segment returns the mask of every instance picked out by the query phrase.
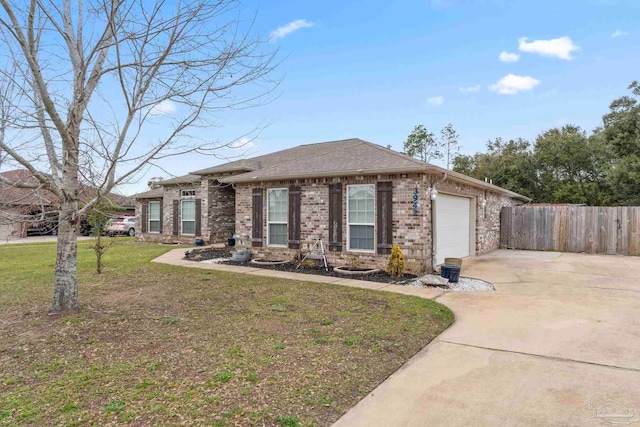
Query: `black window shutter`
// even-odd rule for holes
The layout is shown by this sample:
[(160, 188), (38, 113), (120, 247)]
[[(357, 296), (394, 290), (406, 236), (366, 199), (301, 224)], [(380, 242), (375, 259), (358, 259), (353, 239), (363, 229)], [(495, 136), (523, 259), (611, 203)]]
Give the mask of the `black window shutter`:
[(342, 187), (342, 183), (329, 184), (329, 234), (328, 238), (329, 242), (329, 251), (342, 251), (342, 205), (343, 207)]
[(159, 203), (159, 233), (162, 234), (163, 232), (163, 200), (160, 200)]
[(288, 248), (295, 249), (300, 249), (300, 242), (301, 226), (300, 222), (301, 208), (301, 186), (290, 186), (288, 190), (289, 203), (288, 204)]
[(377, 198), (376, 202), (377, 208), (376, 222), (377, 236), (377, 254), (390, 254), (392, 246), (392, 237), (393, 231), (392, 214), (393, 210), (392, 203), (392, 182), (378, 182), (376, 185)]
[(197, 236), (201, 236), (201, 199), (195, 199), (195, 235)]
[(147, 211), (148, 213), (148, 201), (144, 200), (141, 204), (141, 232), (146, 234), (147, 230), (147, 225), (148, 221), (147, 220), (148, 216)]
[(180, 231), (180, 200), (173, 200), (173, 235), (179, 235)]
[(261, 188), (254, 188), (252, 192), (252, 247), (263, 247), (263, 208), (264, 190)]

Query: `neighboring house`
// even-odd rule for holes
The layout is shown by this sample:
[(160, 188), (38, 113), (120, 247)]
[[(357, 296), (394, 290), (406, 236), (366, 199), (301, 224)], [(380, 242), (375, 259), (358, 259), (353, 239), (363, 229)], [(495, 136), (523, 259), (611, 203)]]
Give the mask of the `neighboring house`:
[[(30, 189), (8, 184), (3, 179), (0, 183), (0, 240), (8, 240), (25, 237), (29, 234), (48, 234), (57, 227), (59, 206), (59, 201), (56, 195), (49, 191), (41, 189)], [(10, 171), (0, 172), (1, 176), (10, 182), (17, 183), (26, 183), (36, 185), (37, 181), (28, 170), (20, 169)], [(134, 200), (120, 195), (112, 194), (108, 196), (116, 205), (124, 207), (124, 211), (117, 211), (121, 215), (135, 215)], [(81, 197), (88, 198), (95, 194), (95, 190), (88, 186), (82, 186), (81, 191)]]
[(420, 161), (408, 156), (360, 139), (349, 139), (301, 146), (249, 159), (236, 161), (193, 172), (188, 175), (159, 183), (159, 188), (134, 196), (138, 200), (137, 213), (143, 240), (192, 243), (196, 237), (211, 243), (222, 242), (235, 233), (240, 247), (251, 247), (255, 257), (289, 259), (310, 249), (319, 237), (323, 239), (329, 262), (334, 265), (357, 264), (362, 266), (383, 268), (392, 246), (397, 244), (405, 255), (408, 270), (414, 272), (431, 271), (447, 257), (465, 257), (488, 252), (499, 247), (500, 233), (500, 212), (503, 206), (514, 206), (531, 200), (526, 197), (491, 184)]
[[(26, 189), (10, 185), (0, 181), (0, 240), (9, 240), (26, 237), (28, 229), (50, 229), (58, 222), (55, 215), (57, 199), (55, 195), (49, 191)], [(35, 180), (28, 170), (13, 170), (0, 173), (3, 178), (12, 182), (36, 184)]]

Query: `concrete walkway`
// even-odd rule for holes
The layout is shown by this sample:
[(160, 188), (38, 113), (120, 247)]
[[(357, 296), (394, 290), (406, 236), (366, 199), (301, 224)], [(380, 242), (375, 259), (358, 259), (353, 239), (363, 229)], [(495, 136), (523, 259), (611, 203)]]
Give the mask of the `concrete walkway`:
[(203, 263), (183, 260), (184, 253), (189, 247), (172, 250), (154, 259), (152, 262), (188, 267), (254, 275), (302, 281), (332, 284), (376, 290), (382, 290), (410, 295), (414, 295), (430, 299), (436, 298), (446, 293), (446, 291), (420, 288), (415, 288), (396, 285), (391, 285), (383, 283), (335, 277), (269, 270), (261, 268), (248, 267), (220, 264)]
[(457, 316), (455, 323), (336, 422), (334, 427), (383, 426), (531, 426), (640, 425), (640, 269), (640, 258), (514, 251), (499, 251), (464, 261), (463, 275), (490, 281), (497, 287), (495, 292), (454, 293), (351, 280), (182, 261), (183, 250), (169, 252), (154, 261), (298, 280), (316, 281), (410, 294), (437, 300), (451, 308)]

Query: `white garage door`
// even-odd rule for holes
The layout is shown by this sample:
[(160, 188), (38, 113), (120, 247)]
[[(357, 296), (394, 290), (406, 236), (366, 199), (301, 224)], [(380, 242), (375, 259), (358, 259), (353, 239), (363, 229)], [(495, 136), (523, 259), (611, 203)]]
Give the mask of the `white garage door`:
[(459, 197), (439, 194), (435, 202), (436, 218), (436, 261), (437, 265), (443, 264), (446, 257), (451, 257), (462, 258), (470, 255), (470, 238), (471, 199), (463, 197)]

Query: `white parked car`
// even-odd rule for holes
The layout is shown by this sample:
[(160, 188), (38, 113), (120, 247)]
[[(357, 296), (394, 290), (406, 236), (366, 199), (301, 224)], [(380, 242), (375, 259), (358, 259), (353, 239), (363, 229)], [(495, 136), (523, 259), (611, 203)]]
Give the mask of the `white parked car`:
[(110, 236), (121, 235), (135, 236), (135, 217), (114, 217), (109, 220), (106, 225), (106, 234)]

